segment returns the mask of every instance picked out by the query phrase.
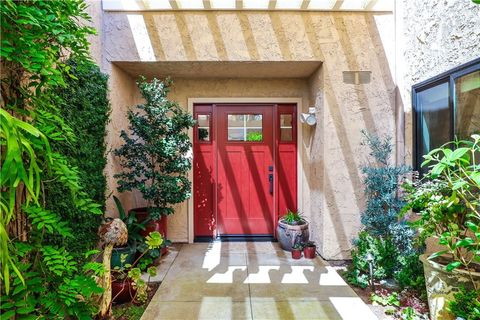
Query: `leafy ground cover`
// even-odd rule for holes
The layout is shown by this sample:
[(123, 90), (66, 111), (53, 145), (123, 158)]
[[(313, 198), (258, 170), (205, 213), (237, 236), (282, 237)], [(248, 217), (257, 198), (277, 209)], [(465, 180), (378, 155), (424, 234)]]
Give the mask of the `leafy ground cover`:
[(160, 283), (149, 283), (148, 288), (148, 296), (147, 300), (143, 303), (133, 302), (121, 304), (114, 304), (112, 308), (113, 316), (114, 320), (136, 320), (140, 319), (151, 300), (159, 287)]
[[(356, 293), (371, 309), (379, 319), (394, 320), (392, 319), (415, 320), (421, 320), (428, 319), (428, 305), (426, 296), (423, 288), (421, 289), (410, 288), (402, 290), (398, 288), (388, 288), (384, 287), (384, 282), (379, 281), (375, 281), (375, 289), (374, 293), (369, 286), (364, 288), (357, 286), (351, 286)], [(330, 263), (348, 283), (348, 272), (346, 272), (351, 266), (351, 261), (339, 261)]]

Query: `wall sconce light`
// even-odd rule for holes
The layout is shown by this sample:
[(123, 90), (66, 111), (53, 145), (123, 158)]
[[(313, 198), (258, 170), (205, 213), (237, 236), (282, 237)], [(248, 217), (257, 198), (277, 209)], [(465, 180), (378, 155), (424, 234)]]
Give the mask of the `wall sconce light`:
[(315, 125), (317, 121), (315, 113), (315, 107), (309, 107), (308, 112), (309, 113), (301, 113), (300, 118), (301, 123), (305, 123), (310, 126), (314, 126)]

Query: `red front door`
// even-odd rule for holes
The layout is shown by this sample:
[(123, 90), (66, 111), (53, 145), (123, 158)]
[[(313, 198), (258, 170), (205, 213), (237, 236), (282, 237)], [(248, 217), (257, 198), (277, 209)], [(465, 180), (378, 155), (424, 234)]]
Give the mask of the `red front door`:
[(194, 222), (194, 233), (197, 240), (225, 235), (264, 235), (275, 236), (276, 221), (289, 210), (297, 210), (297, 151), (296, 106), (292, 104), (276, 104), (272, 105), (252, 104), (245, 105), (209, 104), (194, 104), (194, 114), (197, 124), (194, 131), (193, 188)]
[(217, 235), (274, 235), (274, 223), (273, 206), (274, 200), (273, 189), (274, 167), (273, 156), (273, 106), (238, 106), (230, 105), (228, 106), (217, 106), (217, 168), (218, 172), (217, 189)]

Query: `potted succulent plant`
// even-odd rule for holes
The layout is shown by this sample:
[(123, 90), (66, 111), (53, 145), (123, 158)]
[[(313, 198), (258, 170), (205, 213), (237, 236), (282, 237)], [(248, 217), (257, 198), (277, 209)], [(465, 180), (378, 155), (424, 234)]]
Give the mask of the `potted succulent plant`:
[(308, 222), (302, 217), (298, 211), (288, 210), (286, 214), (279, 220), (277, 228), (277, 237), (283, 250), (291, 251), (296, 244), (300, 244), (309, 241), (309, 235)]
[(119, 217), (125, 224), (127, 228), (128, 234), (128, 241), (126, 245), (120, 246), (114, 246), (112, 253), (111, 262), (111, 267), (113, 268), (118, 267), (122, 268), (126, 264), (132, 264), (135, 258), (135, 254), (137, 250), (137, 244), (143, 241), (141, 233), (145, 228), (144, 223), (138, 223), (135, 214), (131, 212), (127, 215), (125, 211), (123, 206), (120, 201), (116, 196), (113, 196), (114, 202), (115, 202)]
[(138, 221), (147, 224), (142, 232), (144, 236), (153, 231), (159, 231), (165, 239), (167, 235), (166, 216), (174, 213), (173, 205), (183, 202), (191, 196), (191, 183), (186, 175), (191, 167), (191, 159), (188, 155), (192, 146), (187, 132), (195, 123), (192, 115), (185, 111), (175, 102), (169, 101), (167, 97), (172, 83), (169, 79), (162, 81), (155, 79), (148, 82), (143, 78), (136, 82), (146, 103), (135, 106), (136, 110), (128, 111), (129, 133), (122, 131), (120, 136), (124, 140), (124, 144), (114, 152), (119, 159), (124, 171), (115, 175), (120, 192), (137, 190), (142, 193), (144, 200), (148, 203), (146, 207), (132, 209)]
[(312, 241), (307, 241), (307, 242), (303, 244), (303, 254), (306, 259), (314, 259), (316, 256), (316, 244)]
[(448, 143), (424, 156), (425, 160), (421, 166), (429, 166), (429, 170), (422, 179), (415, 182), (410, 182), (405, 185), (408, 203), (404, 211), (413, 210), (419, 217), (413, 224), (418, 228), (420, 237), (424, 240), (430, 237), (437, 239), (440, 250), (428, 256), (424, 255), (420, 257), (424, 267), (429, 306), (432, 319), (446, 319), (454, 317), (447, 310), (448, 304), (458, 296), (461, 287), (473, 290), (480, 299), (480, 172), (480, 135), (473, 135), (471, 140), (457, 141)]
[(291, 253), (293, 259), (300, 259), (302, 256), (302, 252), (303, 248), (302, 244), (298, 243), (296, 243), (293, 247)]

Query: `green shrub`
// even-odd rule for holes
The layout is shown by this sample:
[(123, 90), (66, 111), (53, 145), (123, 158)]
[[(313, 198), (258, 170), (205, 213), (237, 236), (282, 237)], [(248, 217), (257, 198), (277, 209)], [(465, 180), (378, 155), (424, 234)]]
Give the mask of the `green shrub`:
[(456, 316), (467, 320), (472, 319), (480, 319), (480, 295), (479, 291), (473, 290), (467, 290), (464, 286), (460, 287), (458, 292), (454, 294), (454, 300), (448, 303), (448, 310)]
[[(54, 151), (63, 154), (71, 165), (75, 166), (79, 173), (79, 184), (85, 187), (85, 191), (90, 198), (100, 205), (101, 211), (105, 210), (106, 177), (102, 174), (106, 164), (106, 149), (105, 142), (106, 126), (109, 118), (110, 108), (107, 96), (107, 76), (99, 71), (99, 67), (90, 62), (79, 62), (71, 60), (66, 63), (70, 68), (70, 73), (73, 77), (66, 78), (66, 86), (56, 88), (55, 92), (61, 103), (58, 114), (70, 128), (74, 139), (66, 140), (52, 141), (51, 146)], [(102, 216), (92, 216), (76, 208), (74, 204), (74, 197), (61, 182), (54, 179), (50, 173), (45, 184), (46, 208), (52, 211), (59, 212), (64, 220), (71, 226), (75, 228), (75, 239), (70, 240), (61, 238), (50, 239), (52, 243), (65, 245), (77, 256), (97, 245), (97, 230)]]
[(409, 202), (404, 210), (412, 209), (417, 210), (419, 218), (414, 225), (419, 231), (421, 239), (434, 236), (439, 238), (438, 244), (442, 245), (445, 249), (431, 255), (430, 260), (442, 255), (447, 255), (451, 257), (451, 262), (445, 267), (448, 272), (458, 267), (468, 270), (474, 269), (473, 265), (480, 261), (479, 246), (480, 248), (480, 199), (478, 195), (480, 191), (480, 162), (477, 155), (480, 151), (480, 135), (474, 133), (469, 140), (453, 141), (445, 144), (424, 156), (425, 160), (421, 166), (428, 166), (429, 170), (421, 180), (405, 183)]
[(405, 203), (398, 192), (401, 181), (401, 177), (411, 170), (409, 167), (392, 165), (390, 162), (393, 148), (390, 138), (381, 139), (381, 138), (363, 131), (363, 134), (365, 138), (364, 143), (371, 149), (369, 163), (361, 168), (364, 175), (365, 194), (367, 202), (366, 209), (361, 215), (361, 221), (364, 226), (370, 233), (385, 236), (390, 235), (390, 227), (398, 222), (398, 217), (401, 210)]
[(3, 282), (5, 291), (9, 292), (9, 274), (14, 271), (21, 280), (21, 275), (15, 264), (14, 253), (9, 237), (26, 239), (27, 225), (18, 224), (18, 228), (9, 228), (7, 224), (16, 219), (23, 219), (22, 205), (30, 203), (38, 204), (43, 200), (40, 186), (46, 177), (40, 167), (48, 166), (58, 180), (62, 180), (77, 197), (76, 206), (95, 208), (87, 202), (91, 201), (81, 193), (77, 184), (75, 169), (65, 164), (65, 158), (60, 154), (51, 152), (49, 141), (61, 139), (71, 136), (62, 118), (57, 115), (57, 97), (51, 93), (51, 89), (65, 83), (65, 79), (68, 75), (68, 69), (63, 60), (65, 54), (81, 59), (88, 59), (88, 35), (94, 33), (93, 29), (80, 22), (90, 20), (89, 16), (84, 12), (86, 5), (82, 0), (60, 1), (16, 1), (6, 0), (0, 2), (0, 10), (2, 14), (0, 31), (1, 45), (0, 55), (2, 60), (1, 85), (2, 97), (0, 101), (2, 130), (0, 135), (2, 150), (1, 164), (0, 231), (0, 263), (1, 271), (0, 278)]
[[(1, 162), (0, 233), (0, 311), (2, 319), (91, 319), (95, 312), (94, 295), (102, 292), (91, 275), (84, 272), (77, 258), (69, 251), (77, 240), (73, 241), (80, 226), (73, 214), (67, 222), (68, 211), (77, 210), (93, 221), (96, 215), (101, 215), (100, 205), (94, 202), (89, 195), (90, 188), (83, 188), (79, 169), (69, 162), (71, 156), (56, 146), (61, 140), (65, 143), (75, 143), (75, 132), (67, 123), (61, 111), (62, 99), (56, 92), (58, 87), (65, 86), (70, 79), (71, 66), (64, 62), (67, 55), (80, 61), (88, 61), (88, 35), (95, 31), (84, 23), (90, 19), (85, 10), (87, 6), (82, 0), (56, 1), (6, 1), (0, 1), (1, 21), (1, 49), (2, 69), (1, 76), (2, 94), (0, 115), (1, 119), (0, 141), (2, 152)], [(53, 205), (53, 201), (45, 191), (53, 181), (62, 185), (63, 196), (73, 200), (67, 211), (49, 210), (45, 208)], [(9, 228), (15, 219), (15, 228)]]
[(400, 253), (397, 256), (397, 266), (396, 270), (394, 274), (394, 278), (402, 288), (407, 287), (420, 289), (422, 293), (425, 289), (425, 280), (423, 272), (423, 266), (419, 259), (419, 253), (413, 253), (408, 255), (404, 255)]
[(353, 242), (354, 246), (351, 253), (352, 257), (352, 263), (347, 272), (347, 278), (350, 283), (364, 288), (368, 285), (369, 277), (369, 266), (366, 258), (369, 253), (373, 258), (373, 276), (374, 280), (395, 279), (401, 287), (414, 287), (423, 284), (423, 269), (418, 259), (421, 249), (415, 241), (415, 231), (404, 221), (400, 221), (399, 216), (405, 203), (399, 191), (402, 176), (409, 172), (410, 168), (403, 166), (397, 166), (390, 164), (392, 145), (389, 138), (381, 139), (376, 136), (363, 132), (366, 144), (370, 147), (370, 162), (361, 169), (364, 174), (365, 193), (367, 200), (366, 210), (362, 213), (361, 220), (364, 229), (359, 233), (358, 238)]
[(366, 259), (367, 254), (370, 253), (373, 257), (373, 273), (374, 279), (379, 280), (393, 277), (394, 272), (396, 268), (396, 258), (397, 252), (392, 241), (388, 238), (384, 238), (377, 236), (373, 236), (365, 231), (359, 232), (359, 237), (354, 241), (355, 246), (351, 253), (352, 257), (351, 273), (354, 269), (358, 273), (369, 275), (369, 265)]

